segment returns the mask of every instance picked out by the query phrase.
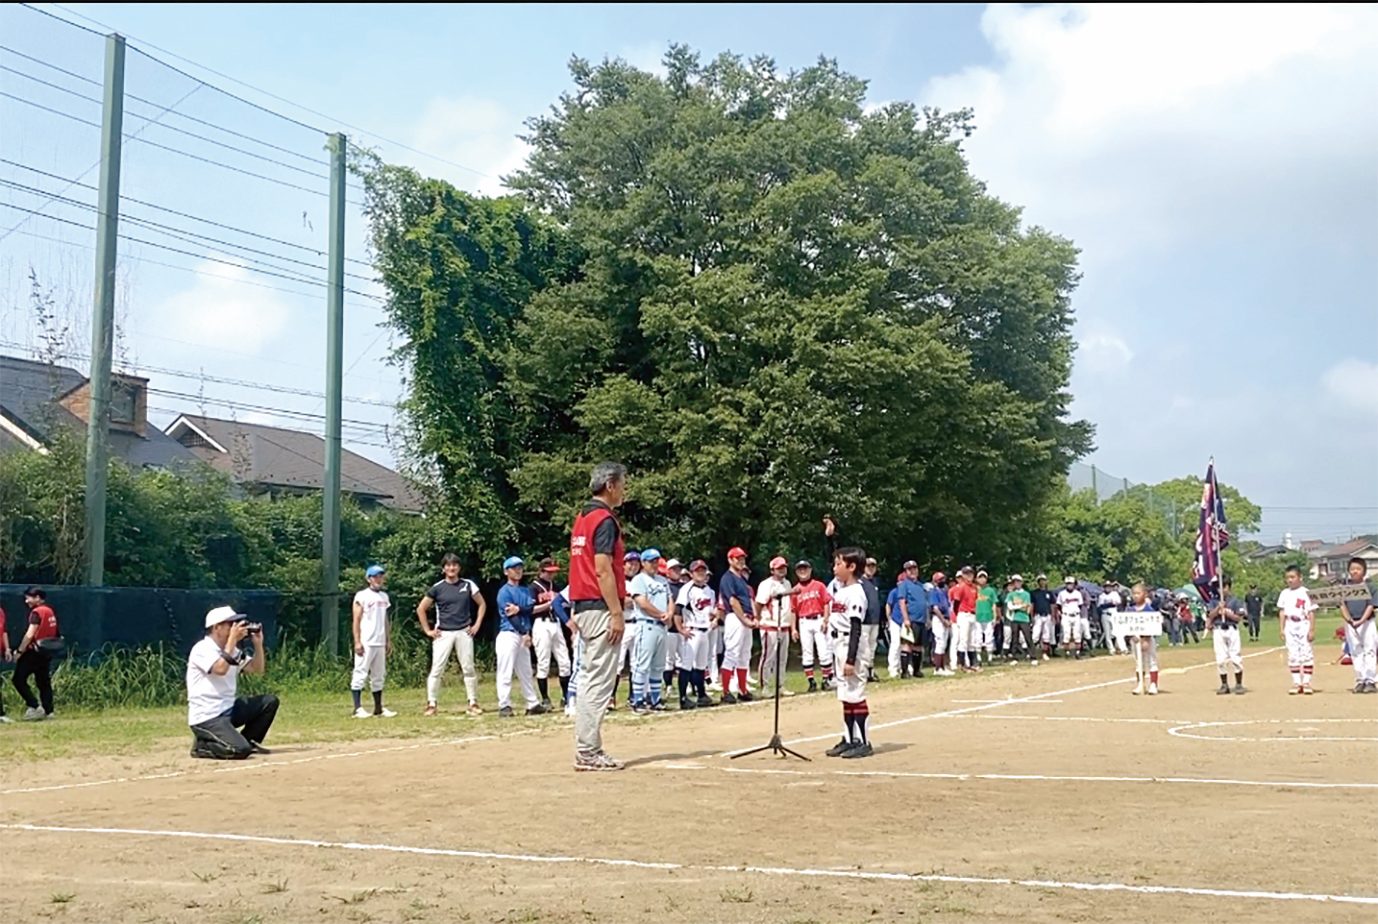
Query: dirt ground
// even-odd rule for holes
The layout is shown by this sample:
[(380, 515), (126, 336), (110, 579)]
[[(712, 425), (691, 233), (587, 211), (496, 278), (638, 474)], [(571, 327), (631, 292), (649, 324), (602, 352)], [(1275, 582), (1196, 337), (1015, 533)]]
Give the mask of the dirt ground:
[(0, 796), (6, 911), (16, 920), (131, 922), (463, 921), (736, 922), (1229, 920), (1319, 922), (1378, 921), (1378, 697), (1352, 696), (1350, 668), (1320, 664), (1315, 697), (1287, 696), (1288, 676), (1276, 650), (1249, 657), (1246, 696), (1218, 696), (1208, 649), (1165, 652), (1161, 696), (1130, 697), (1127, 658), (996, 668), (963, 680), (878, 683), (871, 697), (875, 757), (860, 761), (831, 760), (821, 754), (836, 739), (841, 710), (830, 695), (785, 700), (781, 732), (813, 762), (785, 761), (766, 754), (731, 760), (724, 753), (766, 742), (771, 731), (768, 703), (640, 719), (619, 712), (606, 730), (607, 749), (630, 764), (619, 774), (574, 774), (571, 730), (562, 718), (522, 734), (467, 740), (458, 721), (452, 739), (294, 747), (245, 764), (213, 765), (184, 757), (58, 760), (6, 769)]

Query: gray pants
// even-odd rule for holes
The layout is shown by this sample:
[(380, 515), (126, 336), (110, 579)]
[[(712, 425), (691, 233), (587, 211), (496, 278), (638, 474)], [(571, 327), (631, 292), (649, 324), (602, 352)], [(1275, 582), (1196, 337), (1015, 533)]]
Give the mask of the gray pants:
[(610, 644), (608, 639), (611, 615), (607, 609), (579, 611), (574, 618), (584, 646), (577, 682), (578, 693), (576, 703), (575, 740), (577, 751), (593, 754), (602, 751), (601, 726), (617, 681), (619, 665), (620, 644)]

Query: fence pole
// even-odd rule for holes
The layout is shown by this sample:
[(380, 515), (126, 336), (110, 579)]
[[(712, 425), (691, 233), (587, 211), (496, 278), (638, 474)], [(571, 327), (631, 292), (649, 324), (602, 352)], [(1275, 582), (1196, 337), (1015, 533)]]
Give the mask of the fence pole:
[(331, 655), (338, 655), (338, 608), (340, 565), (340, 515), (343, 330), (343, 284), (346, 166), (347, 140), (342, 133), (329, 136), (330, 162), (327, 315), (327, 359), (325, 449), (323, 494), (322, 583), (321, 623), (322, 640)]
[(88, 585), (101, 586), (104, 582), (108, 440), (112, 384), (111, 379), (120, 186), (125, 59), (125, 39), (117, 34), (109, 34), (106, 43), (96, 248), (96, 274), (93, 306), (85, 469), (85, 547)]

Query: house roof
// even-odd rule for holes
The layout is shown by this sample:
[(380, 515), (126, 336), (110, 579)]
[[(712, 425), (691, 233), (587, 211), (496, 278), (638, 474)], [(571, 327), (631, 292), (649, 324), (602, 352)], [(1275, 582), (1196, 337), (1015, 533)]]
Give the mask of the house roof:
[(1314, 559), (1326, 559), (1347, 558), (1355, 556), (1369, 548), (1378, 548), (1378, 543), (1369, 537), (1359, 537), (1337, 545), (1325, 546), (1310, 553), (1310, 557)]
[[(181, 415), (166, 431), (171, 438), (193, 442), (197, 436), (216, 445), (188, 447), (196, 456), (240, 482), (302, 490), (322, 490), (324, 477), (325, 440), (317, 434), (254, 423), (249, 423), (195, 415)], [(381, 505), (404, 512), (421, 512), (425, 507), (424, 500), (405, 478), (395, 471), (344, 448), (341, 454), (341, 489), (345, 492), (378, 501)]]
[[(48, 442), (52, 436), (49, 431), (58, 426), (67, 427), (84, 438), (86, 423), (58, 403), (58, 399), (87, 383), (87, 377), (69, 367), (8, 356), (0, 356), (0, 411), (9, 423), (40, 443)], [(131, 465), (164, 468), (193, 462), (196, 457), (184, 447), (153, 426), (148, 426), (144, 435), (113, 429), (107, 434), (109, 454)], [(12, 434), (7, 434), (7, 438), (0, 442), (0, 452), (24, 442)]]

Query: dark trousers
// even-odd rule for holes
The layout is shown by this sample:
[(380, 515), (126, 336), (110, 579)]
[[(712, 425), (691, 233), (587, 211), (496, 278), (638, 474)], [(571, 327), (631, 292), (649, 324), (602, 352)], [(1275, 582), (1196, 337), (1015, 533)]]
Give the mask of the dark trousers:
[(215, 759), (245, 759), (252, 751), (252, 745), (263, 743), (275, 718), (279, 703), (277, 696), (268, 695), (236, 699), (230, 713), (190, 727), (194, 737), (192, 753), (195, 757)]
[(1249, 638), (1255, 640), (1259, 637), (1260, 631), (1261, 614), (1251, 614), (1247, 616)]
[(1031, 622), (1011, 622), (1007, 629), (1012, 632), (1010, 654), (1012, 658), (1016, 656), (1019, 640), (1022, 639), (1024, 653), (1031, 660), (1037, 660), (1033, 640)]
[[(51, 657), (47, 652), (34, 648), (20, 655), (17, 661), (13, 681), (13, 685), (29, 708), (37, 708), (41, 705), (44, 712), (50, 714), (54, 711), (53, 694), (51, 683)], [(30, 688), (29, 680), (31, 676), (34, 680), (38, 691), (37, 699)]]

